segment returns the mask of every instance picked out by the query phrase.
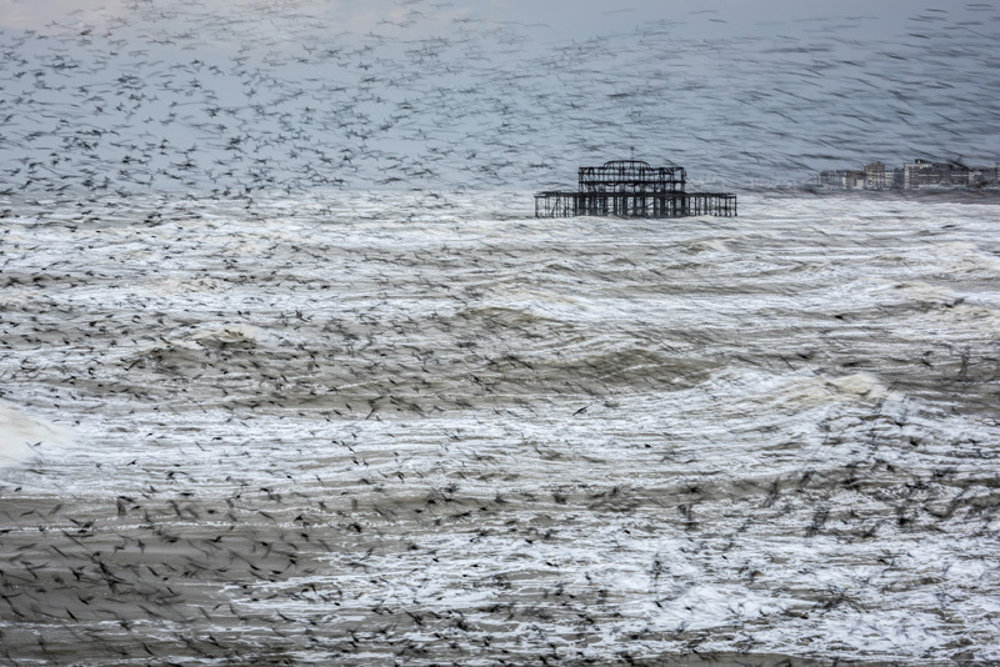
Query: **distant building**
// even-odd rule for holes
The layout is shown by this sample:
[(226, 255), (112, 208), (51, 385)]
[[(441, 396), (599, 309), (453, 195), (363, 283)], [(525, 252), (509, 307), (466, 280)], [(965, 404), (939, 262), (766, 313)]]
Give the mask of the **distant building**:
[(833, 170), (820, 172), (819, 182), (819, 186), (834, 189), (860, 189), (864, 188), (865, 172), (856, 170)]
[(904, 165), (903, 169), (904, 173), (903, 185), (903, 189), (909, 190), (917, 188), (927, 180), (924, 172), (929, 172), (931, 166), (931, 162), (921, 159), (916, 159), (914, 162)]
[(997, 165), (993, 167), (976, 167), (971, 169), (969, 175), (969, 185), (972, 187), (983, 187), (1000, 183), (1000, 174)]
[(887, 172), (885, 166), (882, 162), (878, 161), (869, 164), (865, 166), (864, 175), (864, 188), (870, 190), (884, 190), (890, 188), (892, 184), (891, 172)]
[(843, 172), (830, 170), (825, 170), (820, 172), (816, 180), (816, 185), (822, 188), (841, 188), (845, 186), (840, 175)]
[(970, 185), (970, 169), (960, 163), (952, 161), (944, 162), (934, 162), (918, 159), (913, 162), (904, 166), (904, 189), (910, 190), (928, 188), (966, 187)]

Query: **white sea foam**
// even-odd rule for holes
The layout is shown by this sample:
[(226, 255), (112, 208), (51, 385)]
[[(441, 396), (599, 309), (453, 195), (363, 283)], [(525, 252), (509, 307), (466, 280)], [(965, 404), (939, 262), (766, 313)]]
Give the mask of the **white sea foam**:
[(0, 402), (0, 468), (22, 463), (42, 454), (52, 445), (65, 445), (70, 441), (69, 433), (63, 428), (33, 415), (26, 411), (11, 404)]
[(849, 375), (833, 377), (814, 376), (790, 379), (779, 387), (771, 390), (775, 402), (793, 406), (797, 409), (825, 405), (838, 401), (875, 401), (885, 398), (888, 394), (884, 385), (873, 375), (865, 373), (856, 373)]
[[(552, 643), (607, 663), (626, 647), (639, 658), (677, 657), (689, 648), (818, 659), (945, 660), (966, 649), (984, 661), (1000, 658), (993, 632), (997, 365), (992, 268), (954, 274), (949, 267), (961, 253), (991, 253), (990, 221), (978, 209), (948, 213), (956, 224), (942, 231), (942, 214), (909, 202), (877, 203), (856, 199), (753, 201), (736, 221), (534, 220), (492, 215), (474, 194), (449, 195), (448, 215), (406, 221), (409, 193), (341, 193), (336, 207), (320, 198), (259, 200), (256, 214), (208, 201), (205, 227), (194, 217), (144, 228), (116, 222), (38, 227), (39, 249), (10, 256), (3, 327), (4, 433), (40, 460), (1, 471), (0, 485), (19, 557), (3, 569), (50, 560), (82, 575), (72, 591), (106, 600), (99, 610), (24, 570), (11, 583), (20, 624), (5, 629), (5, 645), (26, 658), (38, 652), (32, 630), (45, 627), (47, 647), (77, 648), (77, 637), (51, 622), (59, 613), (96, 636), (88, 661), (106, 661), (113, 646), (178, 662), (219, 650), (206, 636), (262, 661), (317, 655), (390, 662), (403, 644), (462, 663), (502, 655), (529, 663)], [(71, 456), (53, 456), (56, 429), (19, 406), (71, 423), (80, 445)], [(201, 635), (156, 644), (163, 618), (196, 619)], [(152, 269), (144, 259), (155, 250), (164, 261)], [(36, 297), (18, 298), (27, 283)]]

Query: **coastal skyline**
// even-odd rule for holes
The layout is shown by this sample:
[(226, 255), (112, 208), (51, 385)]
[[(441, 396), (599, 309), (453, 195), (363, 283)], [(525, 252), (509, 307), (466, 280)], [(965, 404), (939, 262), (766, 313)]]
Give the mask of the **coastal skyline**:
[(930, 160), (918, 158), (896, 167), (877, 160), (869, 162), (862, 168), (845, 168), (821, 171), (809, 184), (818, 188), (852, 190), (911, 190), (934, 189), (995, 190), (1000, 186), (1000, 161), (996, 161), (991, 165), (969, 165), (959, 159), (947, 160)]

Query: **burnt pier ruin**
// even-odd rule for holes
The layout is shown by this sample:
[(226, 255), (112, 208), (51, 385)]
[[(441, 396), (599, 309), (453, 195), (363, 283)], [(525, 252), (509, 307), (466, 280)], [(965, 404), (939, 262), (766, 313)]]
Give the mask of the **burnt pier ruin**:
[(578, 191), (543, 191), (535, 194), (535, 217), (605, 216), (653, 218), (671, 218), (701, 215), (731, 217), (737, 215), (736, 195), (731, 193), (707, 193), (685, 192), (686, 171), (680, 166), (653, 167), (645, 161), (633, 160), (606, 161), (601, 167), (579, 167)]

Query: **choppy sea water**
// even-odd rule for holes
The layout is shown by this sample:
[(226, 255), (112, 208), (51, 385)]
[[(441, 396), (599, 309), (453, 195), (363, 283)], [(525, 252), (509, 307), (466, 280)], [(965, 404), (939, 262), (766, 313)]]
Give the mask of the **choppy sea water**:
[(981, 200), (741, 195), (739, 218), (532, 220), (529, 193), (329, 192), (244, 203), (192, 198), (7, 200), (0, 230), (0, 445), (0, 656), (11, 663), (147, 664), (499, 664), (834, 661), (919, 664), (1000, 660), (1000, 564), (997, 557), (1000, 262), (997, 204)]

